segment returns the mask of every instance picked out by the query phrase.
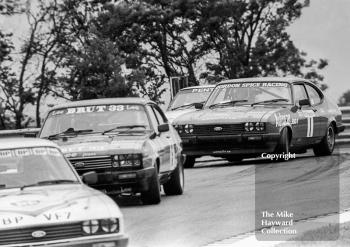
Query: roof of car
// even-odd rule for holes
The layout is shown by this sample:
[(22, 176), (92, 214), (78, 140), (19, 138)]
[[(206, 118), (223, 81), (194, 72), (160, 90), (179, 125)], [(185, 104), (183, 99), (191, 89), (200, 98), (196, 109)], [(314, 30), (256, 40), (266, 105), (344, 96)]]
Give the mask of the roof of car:
[(308, 82), (308, 81), (302, 78), (294, 77), (257, 77), (253, 78), (249, 78), (231, 79), (222, 81), (217, 85), (229, 83), (250, 82), (281, 82), (292, 83), (297, 81)]
[(211, 85), (204, 85), (194, 86), (183, 88), (179, 91), (186, 90), (196, 89), (207, 88), (213, 88), (217, 85), (213, 85), (209, 84)]
[(24, 138), (17, 137), (15, 138), (1, 138), (0, 145), (0, 150), (3, 149), (23, 148), (34, 147), (54, 147), (58, 148), (58, 146), (54, 143), (48, 140), (36, 138)]
[(136, 97), (124, 97), (122, 98), (108, 98), (98, 99), (86, 100), (74, 101), (57, 105), (50, 109), (50, 111), (57, 109), (68, 108), (78, 107), (83, 106), (102, 105), (117, 104), (140, 104), (144, 105), (148, 103), (155, 103), (147, 99)]

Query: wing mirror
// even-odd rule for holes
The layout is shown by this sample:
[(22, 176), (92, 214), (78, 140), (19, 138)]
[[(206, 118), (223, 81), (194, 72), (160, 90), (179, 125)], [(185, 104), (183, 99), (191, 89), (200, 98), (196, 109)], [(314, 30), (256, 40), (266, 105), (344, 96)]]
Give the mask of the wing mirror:
[(195, 103), (194, 105), (195, 109), (203, 109), (204, 104), (202, 103)]
[(96, 172), (92, 171), (93, 172), (88, 172), (83, 174), (82, 176), (82, 180), (85, 184), (90, 185), (97, 184), (98, 180), (98, 176)]
[(170, 127), (169, 129), (169, 124), (165, 123), (167, 124), (162, 124), (158, 126), (158, 131), (161, 132), (165, 132), (169, 131)]
[(302, 99), (304, 100), (299, 100), (299, 105), (300, 107), (305, 106), (310, 106), (311, 104), (309, 99)]

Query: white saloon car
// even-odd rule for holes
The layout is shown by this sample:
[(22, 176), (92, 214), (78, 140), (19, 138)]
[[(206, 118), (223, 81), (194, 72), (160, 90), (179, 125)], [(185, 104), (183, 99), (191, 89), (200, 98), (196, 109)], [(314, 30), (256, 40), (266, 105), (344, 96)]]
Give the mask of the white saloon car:
[(126, 246), (129, 240), (124, 233), (123, 217), (119, 208), (114, 201), (102, 193), (89, 187), (83, 183), (93, 183), (97, 180), (95, 172), (91, 172), (83, 175), (81, 180), (73, 168), (62, 154), (57, 145), (47, 140), (19, 138), (1, 139), (0, 144), (0, 246), (76, 246), (107, 247)]
[(211, 93), (214, 89), (216, 85), (202, 85), (200, 86), (196, 86), (184, 88), (179, 91), (175, 96), (173, 100), (170, 102), (166, 112), (165, 111), (166, 116), (170, 123), (171, 123), (178, 117), (184, 114), (197, 111), (196, 106), (198, 104), (204, 104)]

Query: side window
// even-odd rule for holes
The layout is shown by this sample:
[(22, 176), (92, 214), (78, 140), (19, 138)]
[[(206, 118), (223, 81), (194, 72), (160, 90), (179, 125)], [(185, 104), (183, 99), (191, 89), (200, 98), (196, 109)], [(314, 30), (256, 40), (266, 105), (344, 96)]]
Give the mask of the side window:
[(293, 85), (294, 96), (294, 100), (296, 104), (297, 102), (297, 105), (300, 100), (308, 99), (305, 88), (303, 84), (295, 84), (297, 85)]
[(311, 105), (316, 105), (320, 103), (321, 103), (322, 98), (321, 98), (320, 94), (316, 89), (311, 86), (306, 84), (306, 88), (308, 93)]
[(153, 106), (152, 107), (152, 108), (158, 121), (158, 123), (159, 125), (164, 124), (168, 121), (166, 119), (165, 117), (160, 111), (157, 107)]
[(146, 108), (149, 114), (150, 120), (152, 123), (153, 128), (156, 129), (157, 129), (158, 123), (158, 121), (154, 112), (153, 107), (149, 106), (151, 105), (146, 105)]

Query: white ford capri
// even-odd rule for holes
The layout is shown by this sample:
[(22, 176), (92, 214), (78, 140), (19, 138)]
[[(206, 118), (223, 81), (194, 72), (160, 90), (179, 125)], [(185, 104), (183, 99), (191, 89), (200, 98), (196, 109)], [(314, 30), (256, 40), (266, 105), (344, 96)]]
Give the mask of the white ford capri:
[(74, 169), (64, 157), (56, 144), (46, 140), (20, 138), (22, 139), (11, 138), (13, 139), (0, 139), (0, 246), (67, 246), (116, 247), (127, 245), (128, 239), (124, 233), (123, 217), (117, 204), (106, 195), (85, 185), (82, 181), (88, 184), (96, 182), (98, 176), (93, 172), (84, 174), (81, 180)]

